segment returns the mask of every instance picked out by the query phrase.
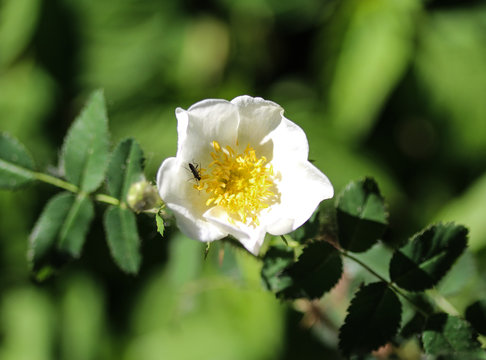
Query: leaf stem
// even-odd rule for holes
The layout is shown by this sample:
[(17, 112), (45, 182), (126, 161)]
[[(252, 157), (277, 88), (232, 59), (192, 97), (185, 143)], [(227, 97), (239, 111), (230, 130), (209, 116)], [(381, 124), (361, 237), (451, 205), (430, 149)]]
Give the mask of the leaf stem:
[(104, 194), (96, 194), (94, 197), (95, 200), (99, 202), (101, 202), (112, 205), (118, 206), (120, 205), (120, 201), (117, 199), (111, 196)]
[(65, 181), (53, 176), (43, 173), (38, 172), (34, 172), (34, 175), (37, 180), (53, 185), (66, 190), (74, 193), (78, 193), (79, 192), (79, 188), (75, 185), (71, 183)]
[(397, 294), (401, 296), (405, 299), (420, 313), (427, 318), (430, 314), (424, 310), (418, 305), (407, 295), (403, 292), (391, 282), (383, 277), (359, 259), (349, 254), (346, 250), (338, 249), (343, 256), (348, 258), (352, 260), (361, 266), (379, 279), (387, 284), (389, 288)]
[[(35, 178), (40, 181), (50, 184), (76, 194), (80, 193), (79, 187), (71, 183), (65, 181), (59, 178), (52, 176), (48, 174), (37, 172), (33, 172)], [(120, 201), (113, 197), (106, 194), (95, 194), (94, 199), (99, 202), (117, 206), (120, 205)]]

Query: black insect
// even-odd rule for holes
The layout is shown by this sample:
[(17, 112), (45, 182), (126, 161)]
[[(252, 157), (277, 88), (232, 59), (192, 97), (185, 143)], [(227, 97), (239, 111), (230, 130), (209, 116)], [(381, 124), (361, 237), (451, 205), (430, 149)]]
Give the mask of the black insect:
[(198, 181), (202, 180), (201, 179), (201, 176), (199, 166), (200, 165), (196, 164), (188, 163), (189, 168), (194, 178)]

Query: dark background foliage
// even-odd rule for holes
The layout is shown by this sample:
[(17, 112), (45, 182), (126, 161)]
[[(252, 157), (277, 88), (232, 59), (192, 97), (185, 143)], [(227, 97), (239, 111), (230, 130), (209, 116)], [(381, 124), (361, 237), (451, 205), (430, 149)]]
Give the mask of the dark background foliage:
[[(162, 160), (175, 154), (177, 138), (174, 110), (206, 98), (231, 98), (243, 94), (265, 97), (282, 105), (288, 117), (306, 130), (310, 144), (310, 158), (330, 178), (338, 193), (349, 180), (373, 175), (389, 205), (390, 229), (383, 237), (388, 244), (399, 244), (430, 222), (454, 220), (470, 228), (469, 252), (462, 256), (451, 277), (438, 288), (461, 311), (484, 291), (482, 260), (486, 250), (486, 224), (483, 211), (486, 190), (486, 7), (482, 1), (358, 0), (145, 1), (34, 0), (0, 0), (0, 129), (18, 138), (34, 155), (38, 168), (56, 174), (58, 152), (68, 128), (92, 89), (105, 89), (113, 145), (126, 136), (134, 136), (145, 151), (146, 177), (152, 181)], [(0, 359), (247, 359), (338, 358), (336, 329), (343, 321), (350, 296), (366, 276), (345, 263), (346, 281), (319, 302), (281, 303), (262, 289), (258, 262), (227, 246), (214, 246), (204, 262), (204, 246), (181, 236), (174, 228), (169, 228), (164, 239), (157, 234), (153, 218), (140, 216), (143, 262), (139, 276), (123, 275), (110, 260), (102, 229), (102, 205), (94, 206), (97, 216), (89, 234), (82, 259), (67, 266), (60, 275), (40, 285), (30, 278), (26, 257), (29, 233), (47, 199), (57, 192), (51, 186), (39, 185), (14, 192), (0, 191)], [(382, 260), (384, 255), (372, 250), (365, 257)]]

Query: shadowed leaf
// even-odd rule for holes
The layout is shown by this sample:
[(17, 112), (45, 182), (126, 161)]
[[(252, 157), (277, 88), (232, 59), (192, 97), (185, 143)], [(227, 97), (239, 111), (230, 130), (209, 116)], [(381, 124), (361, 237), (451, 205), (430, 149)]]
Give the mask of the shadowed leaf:
[(293, 282), (292, 278), (284, 272), (286, 268), (294, 262), (294, 251), (290, 248), (286, 246), (272, 246), (265, 254), (263, 258), (263, 266), (261, 271), (261, 275), (267, 289), (277, 294), (291, 286)]
[(451, 223), (434, 225), (415, 235), (410, 242), (395, 252), (390, 263), (390, 278), (399, 286), (410, 291), (421, 291), (432, 287), (438, 283), (451, 267), (464, 250), (467, 244), (467, 235), (468, 231), (465, 227)]
[(388, 224), (384, 201), (380, 193), (376, 183), (373, 179), (368, 178), (348, 184), (337, 200), (337, 220), (339, 236), (339, 241), (342, 247), (353, 252), (364, 252), (370, 248), (381, 238)]
[(479, 300), (467, 307), (465, 314), (466, 319), (468, 320), (477, 332), (483, 335), (486, 335), (486, 300)]
[(382, 282), (378, 282), (361, 287), (354, 297), (348, 309), (348, 313), (344, 323), (340, 330), (339, 339), (339, 347), (344, 355), (348, 356), (352, 354), (365, 354), (377, 349), (384, 345), (394, 337), (398, 330), (401, 318), (401, 304), (394, 292), (389, 289), (386, 283)]
[(341, 277), (342, 273), (342, 260), (340, 255), (336, 248), (326, 242), (318, 241), (307, 244), (297, 261), (289, 266), (284, 272), (284, 276), (289, 276), (292, 280), (293, 284), (276, 295), (286, 298), (305, 298), (312, 299), (321, 297), (335, 286)]

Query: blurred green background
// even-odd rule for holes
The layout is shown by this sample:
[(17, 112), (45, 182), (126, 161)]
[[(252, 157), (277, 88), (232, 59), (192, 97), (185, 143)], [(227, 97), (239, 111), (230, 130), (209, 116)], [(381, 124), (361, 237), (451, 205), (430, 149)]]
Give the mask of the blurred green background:
[[(469, 227), (472, 253), (461, 259), (459, 275), (442, 288), (459, 309), (485, 292), (482, 278), (486, 248), (486, 225), (484, 207), (486, 200), (486, 7), (484, 1), (356, 0), (181, 0), (129, 0), (107, 1), (79, 0), (0, 0), (0, 130), (9, 132), (31, 149), (39, 169), (56, 174), (58, 151), (66, 131), (91, 90), (103, 87), (107, 100), (113, 144), (126, 136), (135, 136), (146, 152), (147, 177), (152, 181), (163, 158), (175, 155), (177, 138), (174, 110), (206, 98), (226, 98), (247, 94), (273, 100), (285, 108), (286, 116), (306, 130), (310, 144), (310, 157), (331, 180), (337, 192), (349, 181), (368, 175), (375, 177), (389, 204), (391, 228), (384, 241), (397, 244), (430, 222), (452, 219)], [(156, 233), (153, 219), (140, 217), (144, 260), (139, 276), (124, 276), (111, 261), (99, 220), (94, 223), (82, 259), (67, 266), (57, 277), (39, 285), (30, 280), (26, 255), (29, 232), (47, 199), (58, 191), (42, 184), (12, 193), (0, 190), (0, 359), (16, 360), (49, 359), (297, 359), (337, 359), (335, 326), (343, 317), (347, 298), (340, 292), (315, 303), (282, 304), (262, 289), (257, 262), (242, 252), (227, 247), (221, 264), (219, 247), (212, 248), (208, 260), (203, 261), (203, 245), (183, 237), (173, 228), (163, 239)]]

